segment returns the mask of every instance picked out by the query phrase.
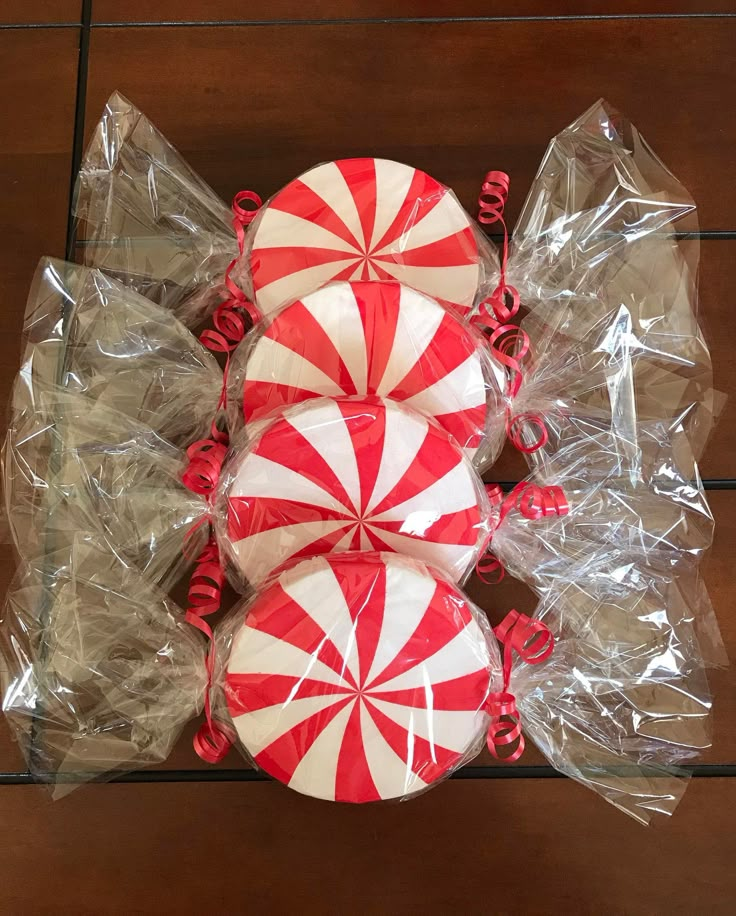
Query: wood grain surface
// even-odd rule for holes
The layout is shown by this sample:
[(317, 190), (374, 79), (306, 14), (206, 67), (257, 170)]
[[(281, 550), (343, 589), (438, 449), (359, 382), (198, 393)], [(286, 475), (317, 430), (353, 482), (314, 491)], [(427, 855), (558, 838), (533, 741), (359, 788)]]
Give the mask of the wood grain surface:
[[(271, 195), (290, 178), (321, 160), (375, 154), (412, 163), (452, 187), (470, 210), (477, 199), (479, 176), (503, 164), (514, 182), (508, 209), (513, 222), (550, 138), (602, 96), (642, 127), (647, 140), (698, 201), (701, 229), (735, 229), (736, 184), (732, 179), (733, 125), (736, 121), (736, 96), (726, 75), (736, 69), (736, 19), (700, 19), (421, 24), (410, 23), (296, 26), (93, 29), (91, 37), (86, 131), (91, 131), (110, 93), (117, 88), (140, 108), (226, 200), (243, 187), (256, 187), (262, 195)], [(230, 91), (228, 73), (240, 73), (238, 92)], [(488, 72), (498, 48), (504, 65)]]
[(5, 830), (0, 841), (4, 879), (0, 892), (7, 914), (144, 915), (187, 913), (313, 914), (320, 916), (407, 914), (580, 914), (584, 916), (731, 914), (736, 890), (729, 839), (736, 800), (736, 779), (694, 779), (675, 818), (656, 829), (644, 829), (569, 780), (450, 781), (411, 803), (360, 806), (328, 805), (300, 796), (276, 784), (93, 786), (52, 804), (38, 787), (2, 789)]
[[(732, 75), (736, 61), (736, 16), (736, 5), (735, 0), (650, 0), (555, 0), (454, 0), (318, 0), (306, 6), (293, 0), (245, 3), (240, 0), (37, 0), (0, 0), (0, 82), (5, 106), (0, 125), (0, 301), (0, 400), (5, 399), (17, 368), (19, 331), (28, 283), (40, 255), (64, 253), (70, 180), (74, 167), (75, 107), (87, 139), (109, 94), (117, 88), (139, 106), (225, 199), (244, 186), (268, 196), (305, 167), (333, 157), (376, 154), (414, 163), (452, 186), (472, 211), (480, 177), (491, 167), (511, 172), (511, 225), (549, 139), (601, 95), (631, 119), (698, 202), (701, 230), (701, 318), (713, 353), (717, 387), (730, 396), (701, 467), (705, 479), (736, 480), (736, 367), (731, 342), (736, 330), (732, 301), (736, 278), (736, 185), (732, 180), (736, 109)], [(330, 806), (294, 794), (273, 783), (169, 783), (89, 786), (54, 804), (41, 787), (0, 785), (0, 913), (17, 914), (284, 913), (642, 914), (732, 913), (736, 904), (736, 878), (730, 861), (736, 805), (736, 778), (695, 777), (674, 817), (644, 829), (582, 787), (560, 778), (506, 778), (453, 780), (407, 805)], [(718, 530), (704, 570), (728, 652), (736, 658), (734, 563), (736, 552), (736, 488), (709, 492)], [(714, 739), (703, 763), (736, 767), (736, 670), (712, 671)], [(470, 595), (496, 620), (512, 605), (528, 613), (536, 602), (530, 590), (509, 578), (495, 588), (471, 580)], [(161, 771), (206, 769), (191, 749), (192, 722)], [(24, 771), (24, 762), (0, 717), (0, 775)], [(498, 480), (517, 480), (526, 464), (508, 450), (494, 470)], [(7, 587), (15, 563), (9, 547), (0, 545), (0, 590)], [(7, 28), (7, 24), (81, 23), (87, 14), (93, 27)], [(385, 19), (480, 17), (485, 21), (360, 22)], [(281, 25), (133, 25), (137, 23), (220, 23), (233, 20)], [(544, 766), (543, 756), (531, 746), (518, 766)], [(219, 767), (245, 767), (235, 751)]]
[(81, 0), (29, 0), (3, 0), (0, 4), (0, 24), (40, 24), (79, 23), (81, 20), (82, 4)]
[[(643, 16), (704, 12), (703, 5), (695, 0), (649, 0), (645, 4), (638, 0), (555, 0), (551, 3), (543, 0), (421, 0), (317, 0), (307, 5), (295, 0), (275, 0), (245, 4), (239, 0), (218, 0), (217, 4), (204, 0), (133, 0), (125, 4), (116, 0), (95, 0), (93, 9), (95, 22), (133, 22), (236, 21), (312, 21), (328, 19), (352, 20), (361, 18), (464, 17), (484, 18), (538, 16), (548, 17), (621, 15), (632, 14)], [(735, 0), (709, 0), (707, 12), (733, 12), (736, 8)]]
[(0, 30), (0, 83), (3, 93), (3, 116), (0, 120), (0, 186), (3, 192), (0, 210), (0, 299), (4, 305), (0, 313), (0, 334), (3, 348), (0, 357), (0, 398), (6, 403), (10, 380), (17, 370), (19, 350), (18, 337), (28, 286), (37, 262), (42, 254), (64, 255), (70, 183), (78, 55), (78, 29), (55, 29), (51, 30)]

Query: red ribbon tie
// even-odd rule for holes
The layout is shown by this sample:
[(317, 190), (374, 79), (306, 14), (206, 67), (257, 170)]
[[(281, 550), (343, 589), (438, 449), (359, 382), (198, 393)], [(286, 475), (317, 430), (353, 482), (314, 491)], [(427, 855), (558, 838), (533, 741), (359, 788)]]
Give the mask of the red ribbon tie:
[[(489, 347), (496, 360), (504, 366), (507, 371), (506, 395), (511, 402), (517, 395), (523, 382), (522, 361), (530, 349), (528, 334), (521, 329), (509, 323), (518, 313), (520, 306), (520, 297), (517, 289), (506, 282), (509, 239), (504, 213), (509, 191), (510, 180), (507, 173), (499, 171), (489, 171), (485, 177), (478, 200), (479, 209), (478, 221), (486, 227), (499, 222), (503, 230), (503, 243), (499, 283), (493, 293), (479, 304), (479, 311), (471, 320), (474, 324), (481, 325), (489, 337)], [(529, 413), (512, 416), (510, 404), (506, 411), (506, 430), (508, 438), (517, 449), (525, 453), (532, 453), (545, 445), (548, 440), (548, 432), (541, 416)], [(537, 427), (538, 433), (531, 444), (525, 444), (521, 436), (523, 423)]]
[(182, 476), (182, 481), (187, 488), (193, 492), (202, 495), (208, 495), (212, 493), (217, 485), (223, 461), (227, 451), (226, 445), (213, 439), (203, 439), (193, 443), (186, 449), (189, 463)]
[[(486, 707), (491, 717), (487, 738), (487, 746), (494, 758), (512, 762), (519, 759), (523, 754), (525, 743), (515, 698), (509, 689), (514, 652), (527, 664), (540, 664), (549, 658), (554, 648), (554, 636), (545, 624), (513, 609), (494, 630), (497, 639), (504, 644), (503, 661), (503, 687), (501, 691), (489, 694)], [(517, 746), (508, 754), (501, 754), (499, 749), (506, 749), (513, 744)]]
[[(510, 512), (515, 510), (529, 520), (537, 520), (543, 517), (554, 515), (561, 516), (568, 514), (569, 506), (562, 487), (556, 485), (540, 486), (529, 481), (519, 482), (504, 498), (503, 490), (498, 483), (485, 484), (485, 487), (491, 506), (498, 509), (498, 520), (495, 527), (498, 528)], [(504, 577), (505, 571), (500, 561), (489, 551), (491, 546), (494, 531), (490, 531), (475, 567), (476, 573), (485, 584), (492, 585), (498, 584)]]

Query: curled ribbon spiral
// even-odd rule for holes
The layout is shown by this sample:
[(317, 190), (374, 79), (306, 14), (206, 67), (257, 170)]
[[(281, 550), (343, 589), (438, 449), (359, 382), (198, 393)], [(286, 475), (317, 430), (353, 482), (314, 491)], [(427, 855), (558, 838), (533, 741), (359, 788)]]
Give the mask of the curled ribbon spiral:
[[(208, 622), (204, 618), (220, 610), (224, 576), (216, 540), (211, 536), (197, 558), (195, 570), (191, 576), (188, 593), (188, 606), (185, 617), (187, 622), (201, 631), (210, 643), (206, 659), (207, 682), (204, 705), (205, 721), (192, 740), (194, 748), (199, 757), (209, 763), (216, 763), (223, 759), (234, 742), (234, 735), (226, 725), (214, 719), (211, 707), (211, 689), (215, 665), (215, 651), (214, 634)], [(194, 492), (207, 492), (209, 500), (217, 482), (217, 475), (214, 469), (216, 460), (213, 456), (204, 473), (193, 473), (189, 479), (197, 488)], [(190, 447), (193, 451), (190, 467), (205, 456), (224, 453), (224, 445), (203, 440)], [(202, 524), (207, 524), (209, 520), (205, 518), (191, 529), (185, 541), (184, 553), (191, 537)], [(206, 490), (202, 490), (204, 478), (213, 485)]]
[[(499, 484), (487, 484), (486, 489), (491, 505), (498, 508), (498, 518), (496, 530), (511, 511), (518, 511), (527, 519), (534, 520), (553, 515), (562, 516), (569, 513), (569, 505), (562, 488), (558, 485), (540, 486), (529, 481), (523, 481), (515, 486), (505, 497)], [(491, 546), (494, 531), (490, 531), (475, 568), (480, 580), (489, 585), (498, 584), (503, 578), (505, 574), (503, 566), (493, 554), (488, 552)]]
[(215, 651), (214, 634), (209, 624), (203, 618), (219, 609), (221, 592), (224, 580), (216, 543), (212, 538), (200, 556), (199, 563), (190, 583), (189, 594), (189, 606), (185, 619), (203, 633), (209, 641), (210, 647), (206, 660), (207, 684), (204, 705), (205, 721), (193, 738), (193, 747), (200, 758), (209, 763), (217, 763), (223, 759), (234, 742), (234, 735), (231, 729), (213, 717), (211, 705), (211, 686), (214, 674), (215, 662)]
[[(503, 243), (500, 280), (494, 292), (479, 305), (479, 312), (470, 320), (485, 329), (489, 339), (489, 346), (495, 357), (507, 370), (506, 394), (510, 402), (517, 396), (523, 380), (522, 361), (530, 350), (529, 338), (525, 331), (510, 322), (518, 313), (520, 306), (519, 292), (505, 280), (508, 257), (508, 232), (504, 216), (504, 211), (508, 196), (510, 180), (507, 173), (499, 171), (491, 171), (486, 174), (478, 201), (479, 207), (478, 221), (485, 226), (501, 223), (503, 231)], [(542, 418), (536, 414), (528, 413), (513, 415), (510, 403), (506, 411), (506, 427), (507, 437), (517, 449), (525, 453), (532, 453), (545, 445), (548, 440), (548, 433)], [(525, 443), (521, 434), (531, 428), (538, 430), (531, 443)]]
[(219, 304), (212, 317), (213, 328), (205, 329), (200, 336), (201, 343), (211, 351), (226, 354), (226, 362), (223, 375), (223, 386), (218, 411), (226, 406), (228, 372), (231, 353), (241, 341), (251, 326), (261, 318), (261, 314), (255, 304), (249, 301), (237, 283), (233, 280), (232, 275), (244, 250), (245, 242), (245, 229), (255, 219), (262, 204), (261, 197), (252, 191), (244, 190), (237, 193), (232, 201), (233, 223), (236, 234), (239, 254), (227, 267), (224, 277), (224, 283), (227, 294), (226, 298)]
[[(546, 624), (512, 610), (494, 630), (494, 634), (504, 646), (503, 659), (503, 685), (501, 691), (488, 694), (486, 708), (491, 717), (487, 737), (487, 746), (494, 758), (512, 762), (520, 758), (523, 753), (525, 744), (515, 698), (509, 689), (514, 652), (527, 664), (539, 664), (548, 659), (554, 648), (554, 637)], [(515, 744), (515, 748), (508, 754), (501, 754), (501, 748), (506, 749)]]
[[(210, 763), (216, 763), (223, 759), (234, 741), (234, 736), (229, 728), (213, 718), (211, 706), (211, 690), (215, 664), (215, 644), (211, 627), (203, 618), (219, 610), (224, 578), (216, 540), (211, 536), (196, 561), (197, 565), (190, 580), (186, 620), (202, 632), (211, 644), (206, 658), (207, 681), (204, 707), (205, 722), (194, 737), (193, 746), (200, 758)], [(233, 223), (237, 238), (239, 254), (227, 267), (224, 278), (227, 297), (215, 310), (212, 321), (214, 327), (203, 331), (199, 340), (211, 351), (226, 354), (222, 388), (216, 414), (226, 406), (228, 374), (231, 354), (248, 331), (247, 315), (252, 326), (261, 316), (255, 305), (249, 301), (231, 276), (244, 250), (246, 228), (255, 218), (262, 204), (261, 198), (253, 191), (239, 191), (232, 201)], [(192, 491), (206, 497), (211, 502), (219, 480), (221, 469), (227, 451), (228, 435), (217, 427), (217, 414), (212, 422), (210, 439), (198, 440), (187, 448), (189, 463), (182, 477), (183, 484)], [(189, 543), (198, 528), (209, 523), (209, 516), (196, 524), (187, 534), (183, 549), (186, 554)]]
[[(216, 763), (223, 759), (233, 742), (233, 738), (226, 726), (214, 720), (212, 715), (210, 693), (215, 661), (215, 647), (212, 629), (203, 618), (219, 610), (224, 582), (224, 575), (215, 538), (211, 534), (205, 546), (196, 558), (196, 566), (190, 580), (188, 594), (188, 606), (185, 619), (203, 633), (211, 644), (206, 659), (207, 683), (204, 707), (206, 720), (193, 739), (194, 748), (200, 757), (210, 763)], [(192, 443), (186, 451), (190, 461), (182, 476), (182, 481), (187, 488), (211, 501), (218, 483), (221, 469), (227, 450), (226, 444), (213, 439), (205, 439)], [(210, 526), (209, 512), (191, 528), (184, 539), (183, 552), (188, 557), (189, 547), (195, 533), (205, 525)]]
[(234, 742), (234, 736), (231, 730), (213, 717), (211, 706), (211, 688), (215, 664), (215, 647), (213, 631), (208, 623), (203, 618), (217, 611), (220, 606), (222, 588), (224, 583), (224, 575), (220, 561), (218, 549), (213, 537), (198, 558), (198, 564), (191, 579), (189, 589), (189, 605), (185, 619), (203, 633), (209, 641), (210, 647), (206, 660), (207, 682), (204, 705), (205, 721), (193, 738), (193, 746), (199, 757), (209, 763), (217, 763), (223, 759)]
[(211, 439), (203, 439), (192, 443), (187, 449), (186, 453), (189, 459), (189, 463), (182, 476), (182, 481), (189, 490), (200, 495), (208, 495), (213, 492), (218, 482), (221, 468), (227, 450), (225, 444)]

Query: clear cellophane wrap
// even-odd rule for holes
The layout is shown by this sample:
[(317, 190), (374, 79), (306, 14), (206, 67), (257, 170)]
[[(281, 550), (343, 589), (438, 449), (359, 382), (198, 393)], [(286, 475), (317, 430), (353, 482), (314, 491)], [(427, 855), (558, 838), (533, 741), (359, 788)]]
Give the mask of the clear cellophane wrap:
[(78, 221), (76, 236), (83, 264), (103, 270), (150, 299), (172, 310), (187, 327), (200, 324), (214, 309), (224, 296), (223, 276), (229, 262), (239, 253), (230, 209), (194, 171), (148, 119), (117, 91), (110, 97), (82, 161), (75, 191), (73, 208)]
[[(552, 764), (644, 823), (655, 813), (672, 813), (684, 789), (689, 765), (710, 745), (711, 698), (705, 669), (727, 663), (717, 623), (698, 565), (713, 536), (713, 523), (697, 464), (724, 398), (713, 389), (711, 358), (698, 321), (696, 278), (698, 259), (695, 207), (690, 197), (629, 123), (600, 101), (550, 143), (514, 231), (508, 274), (528, 312), (521, 323), (531, 345), (513, 410), (532, 473), (507, 499), (490, 547), (502, 565), (541, 596), (535, 615), (556, 634), (555, 653), (544, 665), (517, 672), (519, 707), (526, 729)], [(555, 493), (562, 494), (566, 511), (557, 511)]]
[[(620, 439), (619, 450), (636, 449), (638, 424), (649, 420), (666, 421), (685, 430), (696, 460), (700, 457), (724, 398), (713, 389), (712, 362), (698, 320), (697, 284), (698, 250), (696, 208), (688, 193), (656, 156), (632, 125), (600, 101), (551, 141), (513, 232), (508, 274), (528, 312), (520, 326), (529, 336), (532, 356), (525, 367), (524, 382), (516, 400), (515, 414), (542, 414), (548, 433), (548, 443), (530, 454), (530, 464), (544, 475), (547, 458), (572, 441), (606, 429)], [(538, 429), (529, 428), (529, 442), (538, 438)]]
[(13, 389), (3, 456), (3, 485), (9, 532), (22, 561), (6, 600), (2, 626), (4, 709), (36, 778), (63, 786), (164, 760), (184, 724), (201, 708), (206, 680), (204, 640), (184, 620), (184, 613), (166, 594), (188, 570), (207, 538), (207, 502), (184, 485), (188, 443), (208, 433), (220, 396), (223, 376), (214, 358), (171, 314), (98, 271), (45, 258), (41, 263), (31, 288), (24, 325), (21, 367)]

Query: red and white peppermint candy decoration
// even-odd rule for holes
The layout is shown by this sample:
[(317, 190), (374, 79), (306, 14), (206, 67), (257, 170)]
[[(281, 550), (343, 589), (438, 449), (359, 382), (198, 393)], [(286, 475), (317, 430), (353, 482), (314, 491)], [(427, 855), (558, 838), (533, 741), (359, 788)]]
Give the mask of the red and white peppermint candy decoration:
[(253, 585), (293, 558), (349, 550), (393, 550), (430, 562), (458, 581), (475, 562), (487, 538), (490, 510), (482, 484), (462, 450), (448, 434), (421, 415), (397, 403), (376, 398), (320, 398), (292, 408), (258, 434), (246, 454), (233, 458), (224, 474), (219, 517), (225, 516), (227, 528), (219, 532), (220, 543), (240, 574)]
[(406, 165), (384, 159), (362, 158), (335, 161), (316, 166), (287, 185), (265, 206), (253, 226), (250, 244), (250, 268), (255, 302), (265, 315), (282, 305), (308, 293), (333, 280), (386, 280), (396, 279), (466, 313), (472, 308), (482, 275), (481, 257), (470, 219), (450, 190), (423, 172)]
[(240, 365), (237, 352), (230, 370), (247, 423), (274, 414), (286, 406), (320, 396), (375, 395), (400, 401), (434, 418), (473, 457), (483, 444), (480, 456), (496, 455), (504, 439), (503, 377), (479, 335), (434, 300), (397, 282), (344, 281), (327, 285), (284, 308), (251, 340), (243, 341), (240, 352), (246, 365)]
[(398, 798), (423, 790), (479, 751), (490, 719), (484, 708), (490, 693), (500, 687), (501, 674), (497, 647), (484, 633), (468, 600), (453, 586), (433, 574), (424, 565), (393, 554), (351, 553), (305, 560), (285, 572), (253, 603), (234, 639), (227, 668), (225, 692), (230, 715), (241, 742), (259, 767), (298, 792), (327, 800), (359, 802)]

